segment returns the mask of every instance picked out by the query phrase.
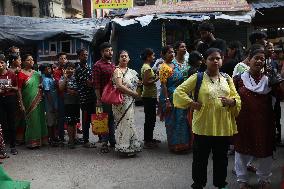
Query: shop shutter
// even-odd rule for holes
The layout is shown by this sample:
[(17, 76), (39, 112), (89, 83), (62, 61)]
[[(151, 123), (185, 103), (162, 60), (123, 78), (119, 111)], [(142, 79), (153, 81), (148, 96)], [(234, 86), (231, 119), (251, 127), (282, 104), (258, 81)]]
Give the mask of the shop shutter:
[(215, 34), (217, 38), (219, 38), (223, 39), (228, 43), (232, 41), (238, 40), (239, 41), (245, 46), (247, 46), (247, 38), (248, 34), (247, 31), (248, 26), (246, 25), (242, 25), (236, 26), (238, 25), (231, 25), (226, 24), (222, 25), (215, 26)]
[(135, 70), (140, 74), (140, 70), (142, 66), (142, 62), (140, 58), (140, 55), (142, 51), (146, 48), (152, 48), (156, 54), (156, 58), (160, 58), (161, 43), (162, 45), (161, 38), (161, 24), (157, 21), (153, 21), (147, 26), (142, 27), (140, 24), (136, 24), (124, 27), (119, 26), (115, 29), (117, 29), (118, 47), (118, 52), (121, 50), (126, 50), (130, 53), (129, 54), (131, 60), (129, 66), (131, 68)]

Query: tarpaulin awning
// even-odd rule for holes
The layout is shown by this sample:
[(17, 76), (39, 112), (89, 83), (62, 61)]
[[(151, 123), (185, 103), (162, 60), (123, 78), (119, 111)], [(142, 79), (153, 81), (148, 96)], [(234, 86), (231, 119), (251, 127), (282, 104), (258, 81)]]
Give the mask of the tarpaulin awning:
[(154, 5), (137, 6), (132, 8), (128, 10), (124, 17), (137, 17), (147, 15), (156, 14), (181, 13), (198, 13), (221, 12), (247, 12), (251, 11), (251, 7), (250, 6), (247, 2), (246, 0), (194, 0), (190, 1), (184, 1), (173, 3), (159, 4), (157, 3)]
[(273, 8), (284, 7), (284, 1), (282, 0), (262, 0), (255, 2), (251, 3), (252, 7), (256, 9), (266, 9)]
[(6, 16), (0, 16), (0, 21), (1, 25), (0, 30), (0, 41), (11, 41), (21, 43), (23, 44), (28, 41), (34, 41), (43, 40), (61, 34), (65, 34), (71, 37), (75, 38), (79, 38), (85, 41), (91, 42), (94, 34), (98, 29), (107, 26), (105, 25), (111, 21), (108, 19), (90, 19), (92, 18), (84, 19), (73, 19), (51, 18), (38, 18), (28, 17)]
[(140, 23), (142, 27), (146, 26), (151, 23), (152, 20), (157, 20), (162, 19), (167, 20), (165, 19), (176, 20), (181, 20), (200, 21), (209, 20), (210, 18), (219, 19), (229, 20), (234, 21), (245, 22), (250, 23), (255, 15), (255, 11), (253, 8), (250, 12), (240, 13), (230, 13), (232, 14), (219, 12), (205, 13), (198, 13), (192, 14), (194, 13), (178, 14), (171, 14), (147, 15), (139, 17), (133, 18), (114, 18), (112, 21), (120, 25), (121, 26), (126, 26), (138, 23)]

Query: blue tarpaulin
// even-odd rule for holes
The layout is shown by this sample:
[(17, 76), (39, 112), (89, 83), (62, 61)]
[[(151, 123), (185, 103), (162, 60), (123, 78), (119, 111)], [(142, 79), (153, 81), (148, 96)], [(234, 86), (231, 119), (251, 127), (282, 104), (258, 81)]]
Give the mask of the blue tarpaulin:
[(255, 2), (254, 2), (250, 4), (254, 7), (252, 8), (259, 9), (266, 9), (271, 8), (284, 7), (284, 1), (282, 0), (262, 0)]
[(73, 19), (51, 18), (40, 18), (28, 17), (6, 16), (0, 16), (0, 21), (1, 25), (0, 30), (0, 42), (10, 41), (24, 44), (26, 42), (42, 40), (61, 34), (65, 34), (71, 37), (75, 38), (79, 38), (85, 41), (91, 42), (95, 33), (98, 29), (107, 26), (105, 25), (111, 21), (105, 18), (99, 19), (94, 19), (90, 18), (84, 19)]

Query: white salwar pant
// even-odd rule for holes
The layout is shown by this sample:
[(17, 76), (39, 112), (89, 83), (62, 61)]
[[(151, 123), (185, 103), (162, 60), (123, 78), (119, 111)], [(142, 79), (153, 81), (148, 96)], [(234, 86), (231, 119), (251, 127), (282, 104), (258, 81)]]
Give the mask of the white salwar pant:
[(237, 181), (239, 182), (243, 182), (247, 183), (249, 179), (248, 176), (247, 165), (252, 159), (256, 159), (258, 165), (256, 166), (257, 170), (256, 174), (258, 177), (258, 182), (270, 182), (270, 178), (272, 174), (271, 170), (272, 168), (272, 163), (273, 161), (272, 156), (271, 156), (264, 158), (255, 158), (254, 156), (242, 154), (237, 152), (235, 152), (235, 169), (237, 177)]

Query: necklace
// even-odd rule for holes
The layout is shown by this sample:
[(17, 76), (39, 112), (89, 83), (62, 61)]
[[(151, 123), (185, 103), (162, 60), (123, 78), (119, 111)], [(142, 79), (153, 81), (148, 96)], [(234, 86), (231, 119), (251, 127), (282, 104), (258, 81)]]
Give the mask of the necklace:
[[(252, 81), (252, 78), (255, 82), (256, 84), (257, 86), (257, 84), (260, 80), (261, 79), (261, 75), (256, 79), (253, 78), (250, 73), (249, 72), (249, 77), (251, 85), (254, 86), (255, 86)], [(258, 81), (258, 82), (257, 83), (257, 81)]]
[[(212, 84), (215, 84), (214, 80), (209, 76), (208, 72), (206, 72), (206, 73), (210, 80)], [(220, 84), (220, 77), (218, 73), (218, 78), (217, 80)]]

